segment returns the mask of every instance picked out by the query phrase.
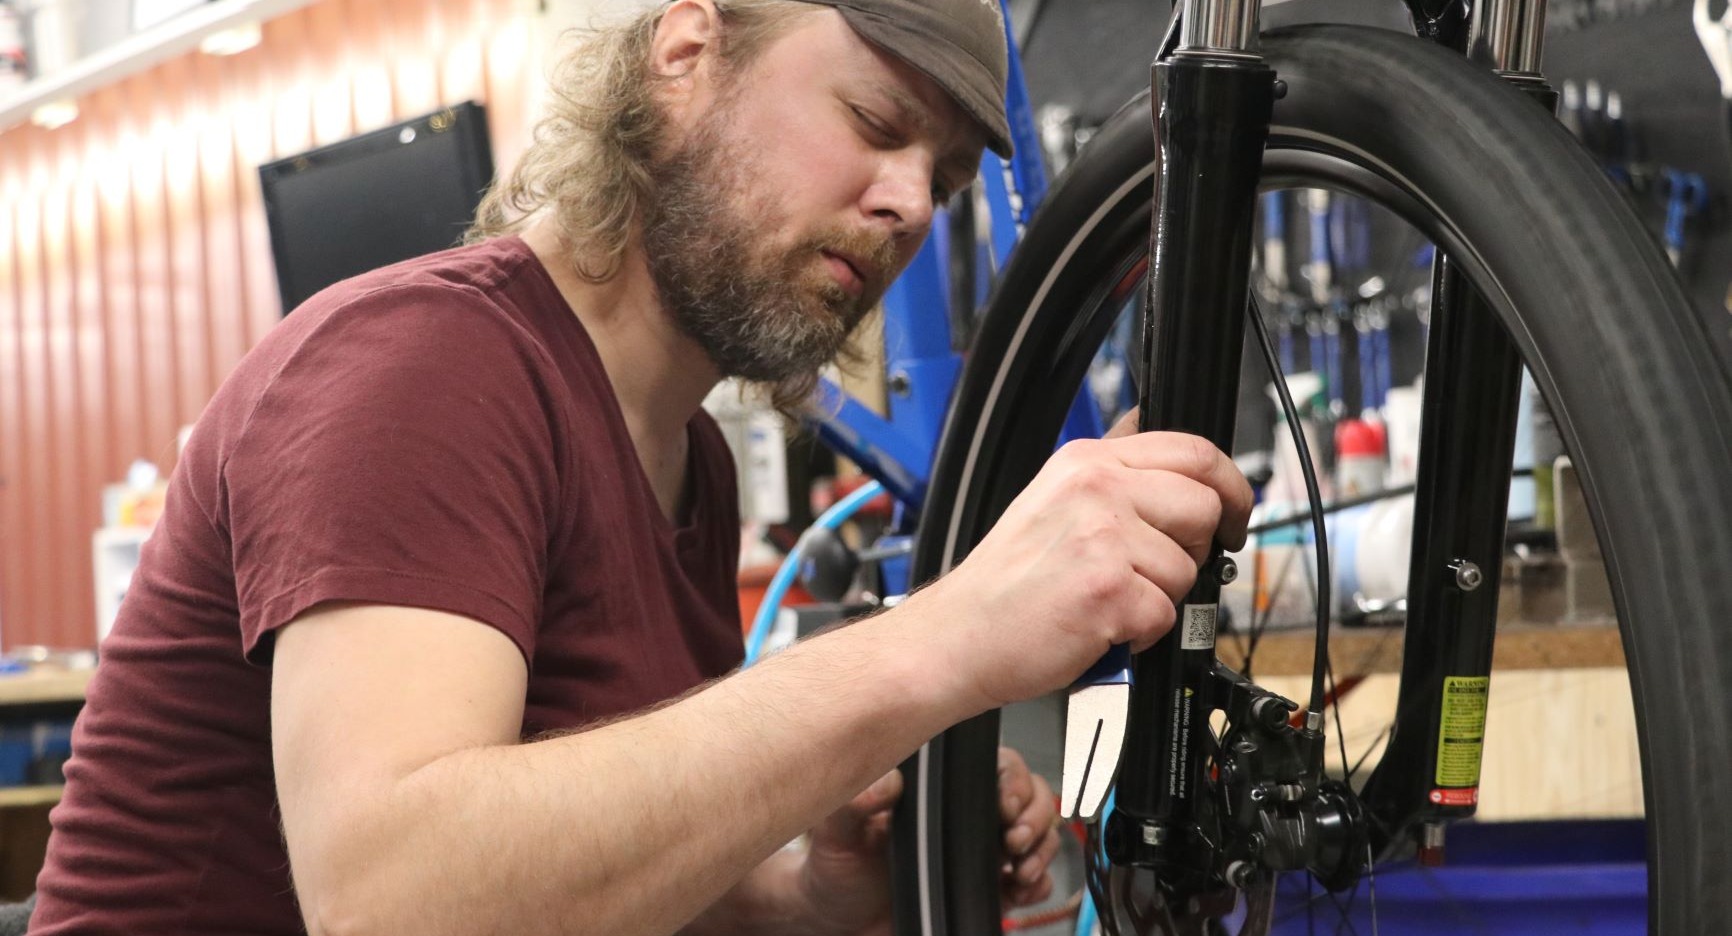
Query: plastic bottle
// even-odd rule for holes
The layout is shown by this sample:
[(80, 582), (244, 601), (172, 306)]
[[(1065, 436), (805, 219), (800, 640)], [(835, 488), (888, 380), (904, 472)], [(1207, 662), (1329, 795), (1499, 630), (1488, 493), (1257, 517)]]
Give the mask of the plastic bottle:
[(1555, 421), (1537, 386), (1530, 379), (1526, 384), (1527, 397), (1526, 402), (1531, 409), (1532, 423), (1532, 461), (1534, 473), (1534, 525), (1547, 530), (1556, 526), (1554, 483), (1554, 463), (1566, 453)]
[(1386, 450), (1387, 434), (1381, 423), (1370, 419), (1348, 418), (1337, 423), (1334, 435), (1336, 459), (1335, 487), (1337, 496), (1342, 499), (1358, 498), (1383, 489), (1386, 470)]

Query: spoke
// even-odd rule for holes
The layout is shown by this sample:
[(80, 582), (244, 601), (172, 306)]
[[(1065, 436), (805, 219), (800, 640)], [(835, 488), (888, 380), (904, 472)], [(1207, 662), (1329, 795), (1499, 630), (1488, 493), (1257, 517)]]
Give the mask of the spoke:
[(1447, 889), (1436, 883), (1435, 875), (1432, 869), (1416, 865), (1416, 869), (1427, 881), (1431, 882), (1436, 893), (1447, 898), (1445, 905), (1452, 913), (1459, 927), (1470, 926), (1473, 932), (1490, 935), (1493, 931), (1477, 915), (1467, 911), (1461, 901), (1454, 898)]
[(1393, 724), (1393, 720), (1390, 725), (1384, 727), (1374, 739), (1348, 772), (1346, 779), (1350, 787), (1353, 778), (1366, 761), (1377, 749), (1383, 741), (1389, 737)]
[(1315, 909), (1318, 898), (1315, 894), (1315, 880), (1307, 873), (1306, 877), (1307, 885), (1307, 899), (1306, 904), (1308, 936), (1316, 936), (1316, 928)]
[(1378, 913), (1376, 893), (1376, 882), (1375, 861), (1368, 841), (1366, 845), (1367, 864), (1366, 869), (1366, 879), (1368, 883), (1371, 907), (1371, 920), (1372, 936), (1378, 936)]
[(1301, 905), (1290, 907), (1272, 920), (1275, 925), (1291, 921), (1300, 914), (1308, 912), (1310, 908), (1324, 900), (1324, 894), (1316, 892), (1314, 877), (1306, 872), (1308, 898)]
[[(1284, 557), (1279, 570), (1274, 578), (1274, 585), (1270, 590), (1264, 611), (1260, 618), (1257, 614), (1255, 598), (1257, 590), (1260, 586), (1254, 578), (1252, 612), (1253, 622), (1249, 639), (1249, 646), (1246, 653), (1244, 673), (1249, 680), (1252, 657), (1272, 615), (1284, 587), (1287, 574), (1298, 551), (1289, 551)], [(1261, 550), (1259, 550), (1255, 562), (1261, 562)]]
[[(1239, 654), (1243, 665), (1240, 674), (1248, 680), (1252, 679), (1251, 673), (1250, 652), (1245, 635), (1236, 628), (1229, 633)], [(1253, 597), (1253, 608), (1255, 600), (1255, 591)]]
[(1353, 926), (1347, 909), (1332, 891), (1325, 890), (1324, 893), (1336, 908), (1339, 914), (1339, 922), (1336, 929), (1336, 936), (1340, 936), (1341, 929), (1344, 925), (1351, 936), (1358, 936), (1357, 931)]
[(1336, 899), (1334, 894), (1330, 894), (1330, 900), (1334, 901), (1336, 910), (1341, 910), (1341, 922), (1335, 925), (1335, 936), (1341, 936), (1341, 927), (1345, 926), (1355, 936), (1360, 936), (1353, 926), (1353, 908), (1360, 903), (1360, 882), (1354, 881), (1352, 890), (1347, 892), (1347, 906), (1342, 908), (1341, 901)]
[(1404, 632), (1404, 626), (1385, 625), (1381, 627), (1382, 635), (1375, 644), (1367, 648), (1354, 668), (1362, 672), (1369, 671), (1375, 661), (1382, 655), (1384, 647), (1393, 639), (1396, 634)]
[[(1350, 917), (1351, 911), (1356, 907), (1361, 884), (1363, 879), (1355, 881), (1346, 898), (1346, 908), (1342, 911), (1344, 917)], [(1341, 933), (1338, 925), (1337, 932), (1337, 936)], [(1339, 901), (1336, 906), (1340, 907)]]
[(1254, 549), (1252, 556), (1252, 594), (1247, 617), (1244, 628), (1239, 627), (1237, 620), (1231, 633), (1236, 647), (1239, 651), (1242, 668), (1240, 672), (1247, 680), (1252, 680), (1252, 652), (1255, 647), (1255, 636), (1251, 638), (1252, 642), (1248, 645), (1245, 638), (1255, 625), (1257, 609), (1257, 599), (1261, 591), (1262, 549)]
[[(1317, 601), (1316, 561), (1313, 557), (1311, 562), (1303, 566), (1304, 575), (1309, 603), (1314, 607)], [(1310, 546), (1311, 554), (1315, 558), (1317, 547), (1314, 541)], [(1331, 613), (1331, 623), (1333, 622)]]
[(1332, 660), (1326, 671), (1329, 685), (1329, 691), (1333, 701), (1331, 707), (1335, 723), (1338, 746), (1344, 777), (1344, 782), (1348, 782), (1351, 776), (1350, 772), (1351, 768), (1348, 757), (1345, 742), (1345, 732), (1341, 712), (1341, 697), (1336, 691), (1336, 683), (1333, 673)]

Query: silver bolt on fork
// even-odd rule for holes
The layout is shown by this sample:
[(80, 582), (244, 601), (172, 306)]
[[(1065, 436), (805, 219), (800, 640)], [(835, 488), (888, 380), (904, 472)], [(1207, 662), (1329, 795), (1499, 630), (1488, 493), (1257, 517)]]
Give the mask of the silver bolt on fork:
[(1465, 559), (1455, 559), (1447, 566), (1454, 572), (1454, 582), (1459, 589), (1465, 592), (1471, 592), (1480, 587), (1484, 580), (1483, 572), (1477, 564)]
[(1232, 583), (1238, 579), (1239, 569), (1236, 563), (1230, 557), (1222, 556), (1217, 561), (1215, 565), (1215, 576), (1218, 583), (1224, 586)]

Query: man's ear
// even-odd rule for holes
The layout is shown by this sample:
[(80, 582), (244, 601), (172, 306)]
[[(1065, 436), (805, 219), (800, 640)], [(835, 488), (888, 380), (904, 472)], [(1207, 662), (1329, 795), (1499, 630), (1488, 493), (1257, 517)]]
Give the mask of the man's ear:
[(651, 42), (649, 66), (668, 118), (673, 125), (683, 127), (691, 124), (694, 108), (701, 110), (706, 99), (712, 95), (722, 26), (719, 12), (711, 0), (676, 0), (662, 14)]
[(668, 7), (658, 22), (650, 51), (650, 65), (653, 75), (670, 81), (681, 79), (696, 80), (701, 66), (706, 69), (715, 58), (721, 31), (720, 14), (712, 0), (678, 0)]

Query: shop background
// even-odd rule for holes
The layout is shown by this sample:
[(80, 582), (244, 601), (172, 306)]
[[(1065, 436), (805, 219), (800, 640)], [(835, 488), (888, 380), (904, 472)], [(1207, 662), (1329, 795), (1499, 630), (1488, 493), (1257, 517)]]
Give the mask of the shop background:
[(229, 58), (191, 52), (82, 97), (78, 120), (50, 132), (25, 123), (0, 132), (0, 650), (35, 644), (85, 648), (96, 643), (91, 534), (101, 525), (101, 492), (139, 458), (173, 470), (178, 429), (195, 421), (221, 380), (281, 316), (256, 168), (261, 164), (466, 100), (486, 103), (496, 167), (508, 172), (528, 139), (546, 55), (560, 31), (599, 3), (550, 4), (509, 0), (321, 0), (264, 24), (260, 46)]

